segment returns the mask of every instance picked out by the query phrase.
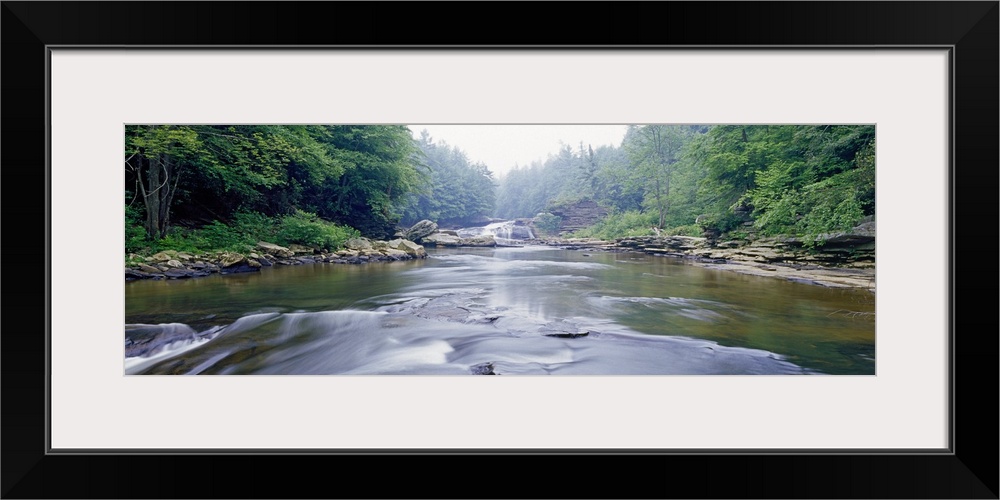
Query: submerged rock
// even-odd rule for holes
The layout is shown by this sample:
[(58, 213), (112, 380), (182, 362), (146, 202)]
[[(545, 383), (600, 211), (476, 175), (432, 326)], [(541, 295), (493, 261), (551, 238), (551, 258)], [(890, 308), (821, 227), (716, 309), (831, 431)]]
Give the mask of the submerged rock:
[(483, 363), (470, 367), (470, 372), (474, 375), (499, 375), (494, 372), (494, 363)]

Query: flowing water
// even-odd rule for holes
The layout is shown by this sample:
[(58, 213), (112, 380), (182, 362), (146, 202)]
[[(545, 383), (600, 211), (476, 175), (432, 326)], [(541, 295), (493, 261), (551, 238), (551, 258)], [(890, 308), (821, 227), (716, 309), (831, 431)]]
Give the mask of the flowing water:
[(429, 375), (510, 374), (590, 374), (875, 374), (874, 297), (868, 291), (836, 289), (702, 268), (680, 259), (633, 253), (592, 253), (531, 245), (519, 247), (428, 249), (428, 259), (358, 265), (324, 264), (263, 268), (260, 272), (170, 281), (125, 282), (125, 373), (130, 374), (421, 374)]
[(535, 239), (536, 237), (530, 226), (524, 225), (518, 225), (516, 221), (501, 221), (489, 224), (485, 226), (479, 227), (464, 228), (457, 231), (458, 236), (466, 238), (489, 234), (493, 235), (496, 243), (501, 246), (524, 246), (527, 240)]

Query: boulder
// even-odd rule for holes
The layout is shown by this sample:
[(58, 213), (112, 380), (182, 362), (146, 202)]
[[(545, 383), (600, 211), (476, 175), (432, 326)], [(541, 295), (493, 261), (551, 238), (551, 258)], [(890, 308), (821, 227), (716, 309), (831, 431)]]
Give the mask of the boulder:
[(460, 246), (462, 239), (457, 236), (457, 234), (449, 234), (455, 232), (450, 232), (439, 231), (426, 236), (422, 240), (422, 244), (433, 246)]
[(153, 274), (162, 272), (158, 269), (158, 268), (144, 264), (139, 263), (141, 264), (138, 265), (139, 270), (146, 273), (153, 273)]
[(438, 226), (436, 223), (426, 219), (418, 222), (406, 231), (405, 240), (409, 240), (414, 242), (418, 242), (423, 238), (433, 233), (437, 230)]
[(162, 251), (164, 252), (159, 252), (149, 257), (146, 261), (156, 263), (162, 262), (166, 262), (173, 259), (176, 255), (176, 252)]
[(426, 252), (424, 247), (406, 239), (396, 239), (387, 242), (387, 246), (393, 249), (400, 250), (414, 257), (426, 257)]
[(407, 259), (409, 255), (405, 251), (389, 248), (385, 248), (382, 252), (388, 257), (394, 260), (402, 260)]
[(184, 267), (182, 263), (177, 260), (167, 260), (166, 264), (168, 267), (176, 269), (182, 268)]
[(497, 244), (494, 235), (490, 234), (484, 234), (482, 235), (461, 239), (460, 246), (476, 247), (495, 247)]
[(221, 267), (226, 268), (237, 265), (238, 264), (245, 263), (246, 257), (240, 253), (232, 252), (223, 252), (219, 257), (219, 262)]
[(146, 279), (150, 277), (150, 275), (141, 271), (130, 269), (125, 269), (125, 281), (131, 281), (139, 279)]
[(373, 248), (371, 241), (366, 238), (361, 237), (357, 238), (352, 238), (348, 240), (345, 244), (345, 248), (351, 250), (367, 250)]
[(291, 244), (288, 248), (291, 252), (297, 255), (311, 255), (315, 253), (313, 248), (301, 245), (295, 244)]
[(280, 246), (279, 245), (262, 241), (257, 242), (257, 248), (267, 254), (269, 254), (279, 258), (290, 258), (295, 254), (288, 248)]
[(229, 266), (225, 267), (220, 270), (220, 274), (231, 274), (235, 273), (256, 272), (260, 270), (260, 264), (255, 261), (252, 261), (257, 264), (257, 267), (252, 266), (249, 262), (245, 261)]

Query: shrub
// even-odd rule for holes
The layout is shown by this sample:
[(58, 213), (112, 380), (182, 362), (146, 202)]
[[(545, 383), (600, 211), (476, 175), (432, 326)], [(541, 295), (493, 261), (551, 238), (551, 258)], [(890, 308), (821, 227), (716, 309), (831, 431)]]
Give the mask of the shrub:
[(144, 227), (143, 214), (142, 210), (135, 207), (125, 206), (125, 221), (124, 225), (125, 235), (125, 248), (126, 254), (139, 252), (143, 251), (150, 246), (150, 242), (147, 237), (146, 231)]
[(627, 211), (625, 212), (613, 212), (594, 225), (571, 234), (576, 237), (589, 237), (607, 240), (626, 237), (650, 235), (654, 233), (652, 229), (657, 223), (657, 215), (652, 212)]
[(534, 220), (534, 225), (539, 229), (549, 234), (556, 234), (561, 226), (562, 218), (546, 212), (537, 214)]
[(697, 223), (703, 230), (716, 231), (719, 233), (726, 233), (740, 227), (745, 220), (730, 209), (721, 213), (710, 214), (699, 217)]
[(208, 249), (218, 250), (241, 251), (245, 251), (254, 245), (257, 240), (252, 239), (250, 236), (242, 233), (236, 228), (227, 225), (219, 221), (214, 221), (194, 233), (194, 238), (197, 246)]
[(328, 250), (335, 250), (341, 248), (348, 239), (360, 236), (359, 232), (352, 228), (335, 224), (322, 220), (315, 214), (298, 210), (295, 213), (284, 217), (279, 224), (276, 235), (276, 242), (283, 245), (298, 244)]
[(702, 237), (703, 231), (697, 224), (692, 224), (688, 225), (684, 225), (664, 230), (664, 234), (669, 235), (689, 236), (696, 237)]

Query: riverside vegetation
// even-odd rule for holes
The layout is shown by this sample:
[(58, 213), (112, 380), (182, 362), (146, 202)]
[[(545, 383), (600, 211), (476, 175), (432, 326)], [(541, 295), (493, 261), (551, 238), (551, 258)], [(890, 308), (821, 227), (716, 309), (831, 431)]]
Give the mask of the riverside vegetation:
[(875, 374), (874, 284), (874, 126), (629, 126), (620, 146), (566, 146), (545, 159), (495, 177), (487, 165), (471, 162), (462, 150), (402, 125), (250, 126), (126, 126), (125, 172), (125, 370), (130, 374)]
[[(556, 153), (497, 179), (485, 164), (471, 162), (462, 150), (422, 133), (416, 140), (404, 125), (268, 126), (126, 126), (125, 175), (125, 236), (126, 278), (185, 278), (215, 272), (252, 271), (273, 263), (294, 265), (306, 262), (365, 262), (419, 257), (419, 251), (398, 250), (408, 227), (424, 219), (451, 230), (506, 219), (526, 220), (543, 242), (635, 250), (666, 255), (693, 256), (718, 264), (728, 261), (862, 268), (874, 268), (874, 126), (704, 126), (656, 125), (629, 126), (620, 146), (565, 145)], [(685, 248), (664, 242), (664, 237), (689, 237)], [(427, 240), (455, 243), (454, 234), (438, 233)]]

